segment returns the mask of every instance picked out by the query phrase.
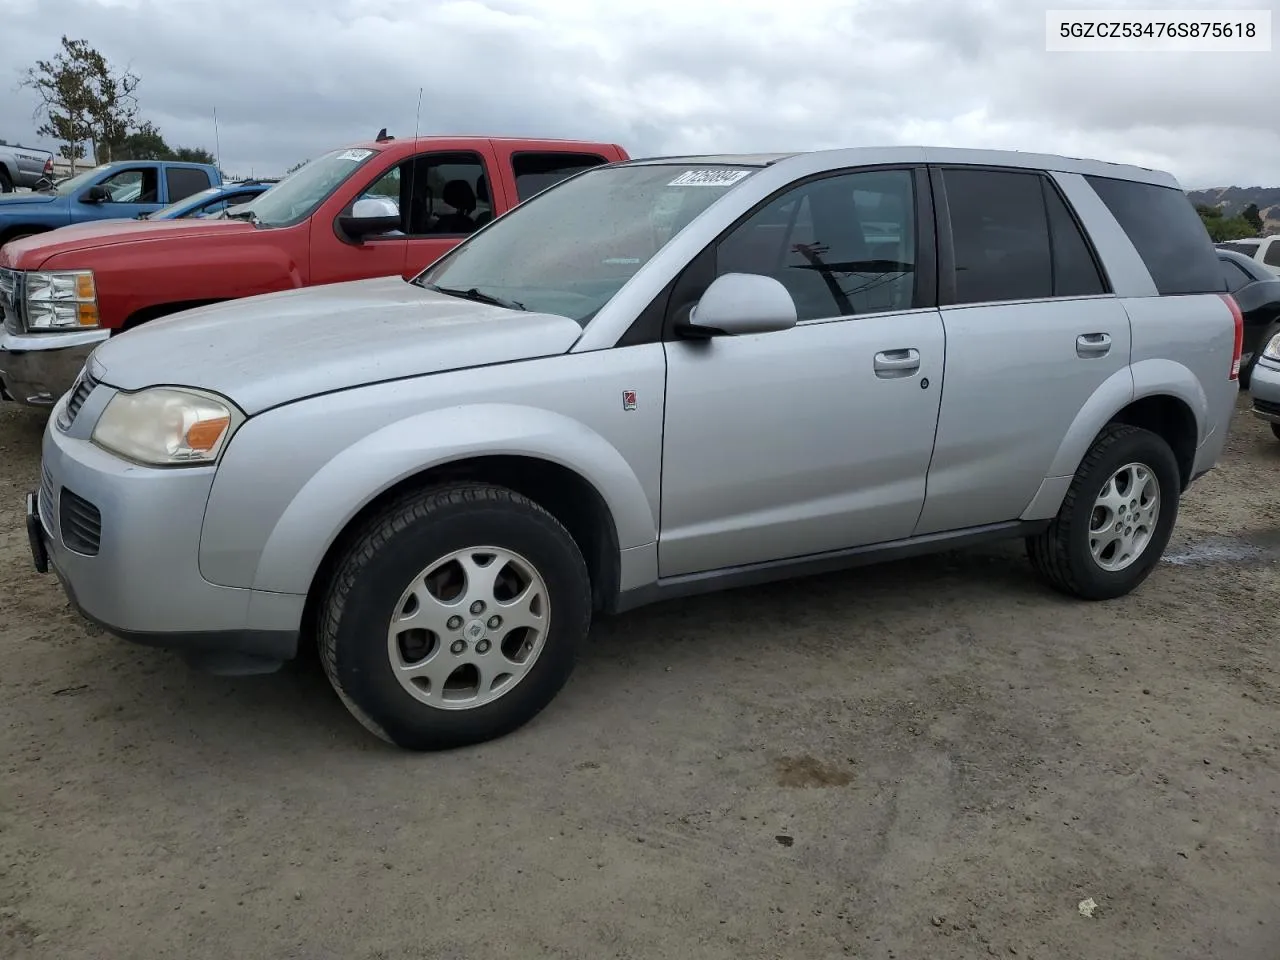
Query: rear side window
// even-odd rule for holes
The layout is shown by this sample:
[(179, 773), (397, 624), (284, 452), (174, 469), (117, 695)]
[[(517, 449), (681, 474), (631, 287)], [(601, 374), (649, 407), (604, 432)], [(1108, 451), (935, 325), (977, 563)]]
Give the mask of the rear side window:
[(1053, 296), (1058, 297), (1072, 297), (1098, 295), (1108, 291), (1088, 242), (1054, 184), (1042, 178), (1042, 184), (1048, 216), (1053, 262)]
[(1259, 242), (1239, 242), (1232, 241), (1216, 244), (1220, 248), (1239, 253), (1249, 257), (1253, 258), (1259, 247)]
[(605, 164), (605, 158), (594, 154), (539, 152), (523, 152), (514, 154), (512, 161), (518, 200), (521, 202), (576, 173), (587, 168)]
[(167, 172), (167, 179), (169, 195), (169, 202), (173, 203), (191, 196), (210, 187), (210, 178), (206, 171), (194, 168), (170, 168)]
[(1263, 260), (1264, 263), (1271, 266), (1280, 266), (1280, 241), (1271, 241), (1265, 254)]
[(1053, 275), (1049, 225), (1039, 174), (1031, 173), (960, 169), (948, 169), (943, 174), (951, 225), (955, 265), (956, 303), (970, 303), (1047, 298), (1053, 296)]
[(1178, 189), (1144, 183), (1089, 175), (1086, 179), (1125, 231), (1147, 268), (1160, 295), (1174, 295), (1223, 292), (1225, 288), (1224, 278), (1212, 243), (1203, 222), (1188, 197)]
[(1222, 264), (1228, 290), (1233, 293), (1248, 284), (1253, 282), (1255, 278), (1236, 262), (1229, 260), (1222, 260)]

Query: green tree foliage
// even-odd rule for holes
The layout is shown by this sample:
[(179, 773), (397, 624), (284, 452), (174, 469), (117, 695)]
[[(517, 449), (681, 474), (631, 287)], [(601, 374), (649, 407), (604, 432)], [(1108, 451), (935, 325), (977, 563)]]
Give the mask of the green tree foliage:
[(1261, 233), (1263, 226), (1263, 220), (1259, 209), (1257, 203), (1251, 203), (1246, 206), (1242, 213), (1242, 218), (1250, 224), (1254, 229), (1256, 233)]
[(1225, 217), (1221, 209), (1213, 206), (1197, 205), (1196, 209), (1205, 225), (1210, 237), (1215, 243), (1255, 236), (1258, 230), (1242, 216)]
[(104, 56), (84, 40), (73, 40), (63, 34), (59, 52), (51, 59), (38, 61), (24, 73), (21, 85), (34, 91), (40, 99), (35, 115), (42, 120), (36, 132), (61, 143), (60, 153), (72, 162), (73, 173), (76, 159), (84, 156), (85, 144), (89, 145), (100, 163), (111, 159), (110, 146), (126, 137), (133, 126), (137, 111), (135, 92), (140, 79), (131, 72), (114, 70)]

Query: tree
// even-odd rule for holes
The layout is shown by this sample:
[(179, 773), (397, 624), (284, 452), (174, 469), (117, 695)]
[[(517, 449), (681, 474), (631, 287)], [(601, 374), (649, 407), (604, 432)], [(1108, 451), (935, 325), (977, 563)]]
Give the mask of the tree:
[(136, 119), (137, 106), (134, 94), (140, 81), (132, 72), (113, 70), (104, 56), (84, 40), (74, 40), (62, 35), (60, 51), (50, 60), (39, 60), (25, 72), (21, 85), (35, 91), (41, 101), (34, 114), (44, 119), (36, 131), (63, 144), (59, 152), (71, 161), (74, 174), (76, 159), (83, 155), (83, 144), (88, 143), (99, 163), (112, 159), (111, 147), (127, 137)]
[(217, 160), (210, 152), (202, 148), (182, 147), (177, 147), (172, 152), (170, 159), (187, 162), (215, 165)]
[(152, 160), (169, 158), (172, 151), (157, 128), (148, 121), (144, 121), (135, 130), (104, 144), (105, 151), (115, 160)]
[(1257, 203), (1249, 203), (1242, 213), (1243, 219), (1253, 226), (1255, 233), (1261, 233), (1263, 228), (1263, 221)]
[(1240, 239), (1256, 235), (1256, 231), (1250, 223), (1241, 216), (1224, 217), (1222, 208), (1197, 204), (1196, 209), (1205, 225), (1211, 239), (1214, 243), (1230, 240)]

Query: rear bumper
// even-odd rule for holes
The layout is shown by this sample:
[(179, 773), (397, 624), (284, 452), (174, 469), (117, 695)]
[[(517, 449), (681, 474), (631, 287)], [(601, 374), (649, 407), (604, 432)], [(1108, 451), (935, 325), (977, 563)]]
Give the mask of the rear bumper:
[(0, 397), (28, 405), (49, 408), (70, 388), (93, 349), (110, 336), (110, 330), (96, 329), (43, 334), (15, 334), (7, 330), (0, 330)]

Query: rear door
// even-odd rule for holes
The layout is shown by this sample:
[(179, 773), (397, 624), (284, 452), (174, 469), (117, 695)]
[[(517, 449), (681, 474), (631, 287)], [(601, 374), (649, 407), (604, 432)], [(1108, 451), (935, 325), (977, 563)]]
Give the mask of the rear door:
[(195, 167), (168, 167), (165, 172), (165, 177), (167, 188), (167, 203), (174, 203), (192, 196), (208, 188), (212, 185), (209, 171)]
[(1018, 519), (1036, 494), (1062, 441), (1078, 412), (1103, 382), (1129, 366), (1131, 345), (1130, 323), (1122, 304), (1111, 292), (1088, 239), (1052, 178), (1039, 172), (1002, 168), (937, 166), (932, 171), (940, 223), (940, 310), (946, 334), (946, 388), (943, 396), (925, 503), (915, 534), (922, 535)]

